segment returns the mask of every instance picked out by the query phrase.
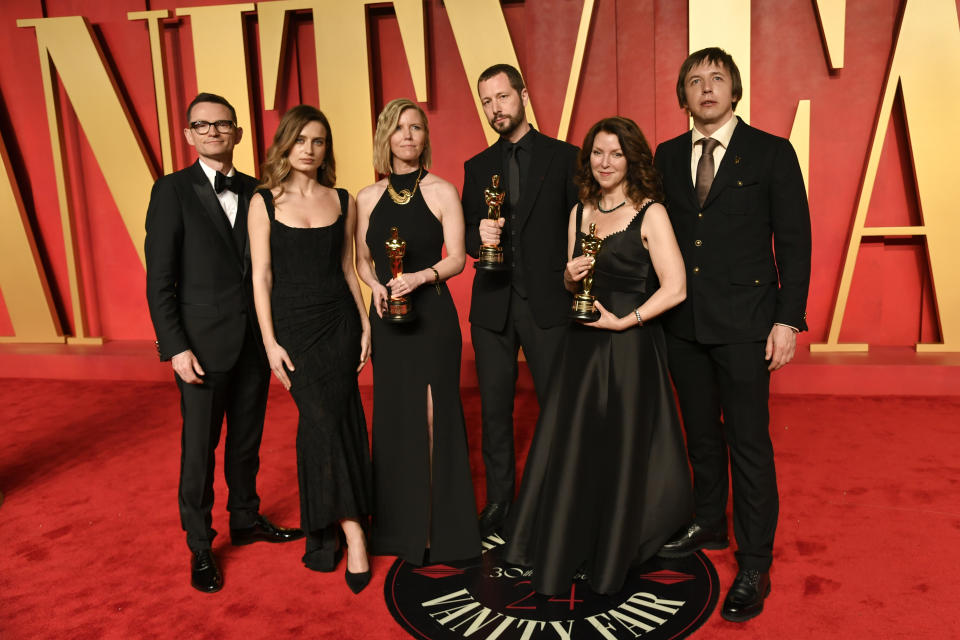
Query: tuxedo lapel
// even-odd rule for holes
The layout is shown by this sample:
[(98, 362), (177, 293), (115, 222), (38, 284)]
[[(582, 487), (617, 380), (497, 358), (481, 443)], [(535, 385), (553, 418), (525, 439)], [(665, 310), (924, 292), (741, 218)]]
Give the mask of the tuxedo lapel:
[(673, 165), (667, 173), (665, 179), (679, 182), (677, 192), (683, 193), (691, 208), (699, 209), (699, 204), (697, 199), (695, 185), (693, 181), (691, 169), (692, 157), (692, 131), (689, 131), (680, 142), (681, 146), (672, 159)]
[(527, 178), (515, 214), (518, 221), (518, 228), (522, 228), (529, 216), (540, 190), (552, 159), (547, 150), (547, 140), (538, 132), (534, 133), (532, 155), (529, 166)]
[[(243, 253), (238, 253), (238, 247), (232, 236), (233, 231), (213, 188), (197, 161), (191, 168), (192, 187), (200, 203), (203, 215), (207, 216), (221, 238), (237, 256), (238, 260)], [(239, 224), (239, 214), (237, 220)]]
[(747, 125), (740, 120), (735, 128), (728, 147), (725, 152), (703, 206), (708, 206), (733, 180), (737, 172), (736, 165), (740, 164), (740, 159), (742, 152), (744, 133)]
[(238, 208), (233, 229), (233, 233), (239, 255), (244, 259), (244, 265), (246, 265), (246, 257), (249, 253), (247, 226), (247, 218), (250, 199), (251, 195), (247, 188), (244, 188), (238, 196)]

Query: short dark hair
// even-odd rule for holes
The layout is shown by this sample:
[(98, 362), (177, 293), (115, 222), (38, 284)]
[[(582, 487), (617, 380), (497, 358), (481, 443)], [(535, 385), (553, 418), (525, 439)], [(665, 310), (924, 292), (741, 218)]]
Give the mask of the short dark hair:
[(577, 169), (573, 180), (578, 189), (580, 201), (598, 205), (601, 192), (600, 186), (593, 174), (590, 159), (597, 134), (603, 132), (616, 135), (627, 163), (625, 194), (638, 206), (647, 198), (660, 202), (664, 199), (660, 175), (655, 167), (651, 150), (639, 126), (629, 118), (616, 116), (606, 118), (594, 124), (586, 135), (578, 155)]
[(189, 104), (186, 111), (186, 119), (188, 127), (190, 123), (190, 115), (193, 107), (200, 103), (207, 102), (220, 104), (228, 108), (231, 114), (232, 121), (237, 125), (237, 118), (236, 111), (232, 105), (223, 97), (214, 93), (200, 92)]
[(516, 68), (509, 64), (501, 63), (489, 67), (482, 72), (477, 82), (478, 88), (480, 83), (490, 79), (497, 75), (502, 73), (506, 75), (511, 86), (519, 94), (526, 88), (522, 77), (520, 73)]
[(690, 54), (682, 64), (679, 73), (677, 84), (677, 94), (680, 107), (686, 108), (685, 83), (687, 75), (696, 67), (705, 63), (712, 63), (723, 67), (730, 73), (732, 85), (733, 110), (743, 95), (740, 72), (731, 55), (721, 48), (715, 47), (708, 47)]

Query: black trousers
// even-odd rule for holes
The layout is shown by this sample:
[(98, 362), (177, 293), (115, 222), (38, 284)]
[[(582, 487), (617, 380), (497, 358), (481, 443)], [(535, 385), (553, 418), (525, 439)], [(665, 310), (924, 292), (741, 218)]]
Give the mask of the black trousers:
[(779, 506), (773, 448), (769, 433), (769, 373), (764, 355), (765, 342), (711, 345), (686, 340), (667, 333), (669, 368), (678, 393), (694, 480), (696, 523), (706, 527), (718, 526), (723, 522), (727, 504), (729, 480), (732, 476), (734, 531), (738, 548), (736, 554), (740, 568), (766, 570), (770, 567)]
[(539, 404), (543, 405), (553, 362), (559, 350), (567, 324), (548, 328), (540, 328), (534, 320), (527, 300), (512, 292), (505, 330), (499, 332), (471, 325), (471, 335), (475, 353), (481, 402), (482, 424), (482, 451), (486, 472), (487, 502), (509, 502), (513, 500), (515, 489), (515, 461), (513, 415), (515, 389), (518, 372), (518, 349), (522, 347), (532, 376)]
[(241, 354), (231, 370), (223, 372), (206, 371), (203, 385), (187, 384), (175, 375), (181, 396), (182, 431), (179, 506), (182, 526), (187, 535), (187, 545), (192, 550), (209, 549), (216, 533), (212, 526), (212, 517), (215, 451), (220, 439), (223, 420), (226, 415), (227, 430), (224, 454), (224, 474), (228, 490), (227, 508), (230, 514), (230, 529), (254, 526), (260, 503), (256, 488), (256, 479), (259, 467), (259, 454), (270, 374), (259, 347), (248, 331)]

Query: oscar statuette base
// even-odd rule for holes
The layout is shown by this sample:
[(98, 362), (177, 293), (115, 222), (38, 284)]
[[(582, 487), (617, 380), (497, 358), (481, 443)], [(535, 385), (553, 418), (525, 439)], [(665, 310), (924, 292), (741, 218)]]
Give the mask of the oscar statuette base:
[(567, 316), (572, 319), (583, 322), (594, 322), (600, 318), (600, 313), (595, 307), (595, 297), (591, 295), (583, 293), (575, 295), (571, 309)]
[(416, 313), (411, 304), (408, 297), (402, 296), (398, 298), (388, 298), (387, 311), (382, 317), (383, 321), (393, 324), (403, 324), (413, 322), (416, 318)]
[(482, 245), (479, 252), (479, 258), (474, 264), (475, 269), (480, 271), (497, 272), (510, 271), (510, 266), (504, 263), (503, 252), (502, 246), (494, 245)]

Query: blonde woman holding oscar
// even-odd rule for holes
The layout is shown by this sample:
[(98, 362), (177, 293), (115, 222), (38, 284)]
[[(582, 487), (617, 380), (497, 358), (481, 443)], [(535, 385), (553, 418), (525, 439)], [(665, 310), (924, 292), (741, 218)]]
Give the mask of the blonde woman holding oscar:
[[(374, 143), (374, 168), (383, 178), (357, 193), (358, 222), (356, 240), (359, 275), (373, 291), (370, 312), (374, 359), (373, 465), (375, 478), (373, 536), (375, 553), (397, 555), (412, 563), (451, 561), (480, 555), (480, 543), (459, 384), (462, 343), (458, 315), (445, 281), (461, 272), (465, 265), (464, 222), (458, 192), (450, 183), (429, 172), (431, 152), (426, 115), (415, 102), (399, 98), (387, 104), (378, 119)], [(409, 322), (389, 323), (388, 303), (388, 297), (407, 296), (417, 317)], [(395, 227), (404, 245), (401, 274), (394, 278), (385, 245)]]
[(370, 512), (370, 462), (366, 425), (356, 377), (370, 355), (370, 330), (353, 264), (353, 238), (356, 221), (355, 202), (344, 189), (334, 189), (336, 177), (331, 128), (324, 114), (314, 107), (300, 104), (282, 117), (262, 170), (263, 184), (251, 201), (248, 220), (254, 292), (257, 315), (271, 369), (296, 402), (300, 415), (296, 442), (302, 527), (308, 535), (303, 563), (313, 571), (334, 571), (346, 547), (346, 582), (355, 594), (364, 588), (371, 578), (363, 527)]

